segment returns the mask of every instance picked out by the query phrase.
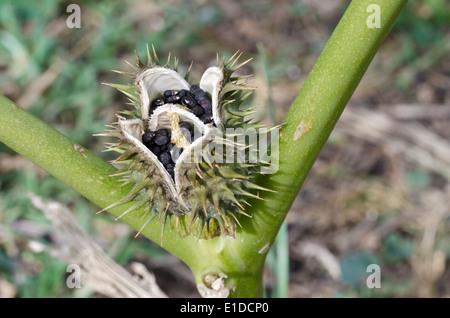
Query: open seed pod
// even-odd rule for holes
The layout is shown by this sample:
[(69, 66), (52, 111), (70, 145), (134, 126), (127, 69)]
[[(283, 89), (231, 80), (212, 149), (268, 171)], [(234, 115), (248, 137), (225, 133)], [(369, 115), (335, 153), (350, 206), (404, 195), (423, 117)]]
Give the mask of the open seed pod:
[(118, 122), (110, 126), (113, 130), (101, 135), (117, 137), (120, 141), (109, 145), (108, 150), (119, 152), (120, 156), (113, 163), (124, 165), (114, 176), (120, 178), (126, 184), (132, 185), (132, 190), (128, 195), (106, 209), (128, 202), (135, 203), (121, 215), (138, 210), (144, 210), (142, 229), (155, 218), (161, 223), (162, 229), (172, 218), (176, 218), (176, 228), (183, 234), (192, 234), (205, 239), (221, 235), (234, 237), (241, 216), (252, 217), (245, 210), (247, 197), (258, 197), (253, 190), (265, 190), (252, 183), (252, 178), (259, 172), (258, 165), (236, 160), (217, 160), (224, 148), (232, 150), (226, 154), (234, 156), (240, 151), (246, 151), (248, 145), (239, 144), (234, 137), (227, 135), (227, 128), (239, 128), (241, 133), (261, 126), (249, 122), (248, 117), (255, 111), (242, 107), (242, 102), (249, 96), (253, 89), (241, 83), (242, 77), (233, 77), (233, 72), (249, 61), (237, 65), (238, 54), (205, 71), (198, 85), (188, 84), (189, 69), (184, 77), (177, 72), (177, 59), (171, 68), (169, 55), (166, 65), (161, 65), (154, 50), (151, 54), (147, 47), (148, 62), (145, 66), (136, 54), (138, 63), (134, 73), (118, 72), (132, 78), (134, 83), (127, 85), (107, 84), (120, 90), (128, 96), (135, 110), (122, 112), (118, 117)]

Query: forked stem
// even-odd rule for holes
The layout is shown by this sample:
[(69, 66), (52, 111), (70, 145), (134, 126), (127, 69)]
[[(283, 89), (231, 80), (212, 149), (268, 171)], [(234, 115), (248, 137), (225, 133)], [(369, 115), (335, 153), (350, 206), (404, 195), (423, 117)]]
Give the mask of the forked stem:
[[(407, 1), (403, 0), (353, 0), (333, 33), (298, 95), (286, 117), (280, 134), (279, 169), (276, 173), (260, 179), (258, 184), (277, 191), (261, 193), (264, 200), (251, 202), (253, 219), (241, 218), (242, 229), (238, 230), (237, 239), (219, 238), (198, 241), (192, 236), (181, 238), (173, 231), (166, 230), (164, 234), (164, 248), (181, 259), (190, 267), (198, 284), (202, 283), (207, 273), (226, 274), (225, 287), (230, 290), (233, 297), (259, 297), (263, 296), (262, 273), (265, 257), (299, 189), (347, 103), (373, 58)], [(117, 169), (0, 95), (0, 141), (65, 183), (102, 208), (119, 201), (131, 188), (121, 187), (117, 179), (109, 177)], [(161, 236), (161, 225), (151, 222), (141, 233), (159, 245)], [(141, 225), (138, 213), (126, 214), (122, 220), (138, 231)], [(108, 210), (116, 217), (122, 214), (131, 204), (126, 204)], [(381, 17), (377, 26), (377, 9)]]

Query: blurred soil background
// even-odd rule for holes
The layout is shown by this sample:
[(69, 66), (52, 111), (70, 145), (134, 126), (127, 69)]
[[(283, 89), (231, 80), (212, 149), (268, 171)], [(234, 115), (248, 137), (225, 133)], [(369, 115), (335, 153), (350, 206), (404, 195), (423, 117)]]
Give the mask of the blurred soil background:
[[(287, 217), (290, 259), (288, 297), (450, 297), (450, 291), (450, 22), (450, 2), (443, 0), (411, 0), (372, 63), (312, 170)], [(131, 71), (125, 60), (135, 63), (134, 49), (144, 57), (146, 44), (153, 44), (162, 58), (170, 52), (180, 59), (180, 69), (186, 69), (193, 60), (191, 82), (198, 81), (204, 69), (216, 63), (216, 53), (229, 58), (237, 50), (243, 51), (243, 59), (255, 57), (240, 73), (254, 75), (250, 83), (258, 88), (251, 102), (258, 106), (260, 113), (269, 118), (269, 97), (274, 101), (277, 124), (282, 120), (349, 2), (340, 0), (223, 1), (181, 0), (147, 1), (5, 1), (0, 1), (0, 92), (75, 141), (107, 160), (112, 159), (111, 154), (102, 152), (106, 139), (92, 135), (105, 131), (105, 124), (115, 121), (115, 112), (126, 106), (126, 97), (101, 82), (126, 83), (128, 79), (110, 70)], [(70, 289), (65, 286), (67, 264), (53, 255), (50, 250), (60, 239), (44, 215), (31, 204), (28, 192), (61, 203), (70, 209), (78, 222), (116, 262), (126, 267), (132, 262), (140, 262), (155, 274), (158, 285), (171, 297), (199, 297), (187, 266), (142, 237), (134, 238), (135, 231), (106, 214), (95, 215), (99, 208), (27, 160), (0, 144), (0, 297), (103, 297), (91, 288)], [(71, 2), (81, 6), (81, 29), (70, 29), (66, 27), (67, 7)], [(370, 289), (365, 285), (368, 264), (379, 264), (381, 269), (381, 289)], [(271, 295), (277, 273), (267, 265), (264, 278), (267, 295)]]

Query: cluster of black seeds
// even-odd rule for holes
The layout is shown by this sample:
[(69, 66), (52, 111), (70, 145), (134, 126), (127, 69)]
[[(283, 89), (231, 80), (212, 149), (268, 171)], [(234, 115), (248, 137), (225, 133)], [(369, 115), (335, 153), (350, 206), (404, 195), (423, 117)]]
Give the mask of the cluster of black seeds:
[(163, 96), (154, 100), (153, 101), (150, 108), (150, 116), (156, 108), (163, 105), (167, 103), (180, 104), (190, 109), (193, 113), (195, 115), (206, 124), (213, 123), (212, 112), (212, 102), (203, 90), (197, 85), (192, 85), (189, 91), (184, 89), (178, 91), (176, 90), (168, 90), (164, 91)]
[(172, 178), (174, 178), (174, 172), (175, 164), (172, 159), (171, 153), (170, 152), (175, 145), (171, 142), (171, 133), (170, 129), (159, 129), (155, 131), (146, 131), (142, 136), (142, 141), (145, 146), (156, 155), (159, 161), (160, 161)]
[[(171, 141), (171, 130), (163, 128), (155, 131), (146, 131), (142, 136), (142, 143), (155, 155), (165, 168), (172, 178), (174, 178), (174, 172), (175, 164), (173, 160), (170, 152), (175, 146)], [(193, 125), (187, 122), (180, 122), (179, 125), (182, 130), (184, 135), (192, 142), (194, 141), (194, 130)], [(183, 151), (183, 149), (179, 149), (179, 156)]]

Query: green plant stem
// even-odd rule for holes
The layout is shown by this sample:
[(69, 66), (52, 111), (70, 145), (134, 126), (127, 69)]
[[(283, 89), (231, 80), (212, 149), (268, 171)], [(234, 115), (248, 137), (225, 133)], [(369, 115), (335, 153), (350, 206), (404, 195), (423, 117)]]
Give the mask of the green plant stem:
[[(118, 180), (109, 176), (118, 170), (113, 166), (81, 146), (2, 96), (0, 96), (0, 111), (1, 115), (0, 132), (0, 140), (19, 154), (29, 159), (52, 175), (77, 191), (82, 195), (102, 208), (107, 206), (120, 199), (130, 191), (130, 187), (122, 187)], [(173, 242), (175, 253), (178, 246), (181, 250), (189, 243), (185, 240), (178, 242), (177, 237), (170, 232), (166, 234), (168, 248)], [(136, 229), (140, 228), (141, 221), (132, 215), (126, 215), (121, 219)], [(160, 241), (160, 231), (156, 224), (150, 224), (149, 228), (156, 227), (151, 230), (151, 239), (156, 242)], [(107, 210), (116, 217), (124, 211), (127, 204), (120, 207)]]
[[(392, 26), (407, 0), (353, 0), (327, 44), (293, 104), (285, 119), (280, 138), (280, 165), (277, 173), (260, 179), (260, 184), (278, 192), (262, 194), (265, 201), (252, 201), (252, 219), (242, 219), (242, 229), (238, 230), (237, 239), (216, 238), (208, 241), (191, 237), (179, 238), (175, 231), (166, 230), (164, 234), (164, 248), (184, 261), (192, 271), (198, 284), (208, 272), (222, 272), (227, 275), (226, 284), (233, 292), (232, 297), (262, 297), (262, 273), (265, 257), (287, 213), (305, 178), (348, 101), (381, 44)], [(35, 163), (102, 208), (116, 201), (128, 192), (129, 188), (121, 187), (117, 180), (109, 177), (116, 169), (84, 148), (80, 148), (72, 141), (5, 98), (0, 96), (0, 140), (12, 149)], [(366, 19), (371, 14), (365, 11), (370, 4), (378, 4), (381, 9), (381, 29), (368, 29)], [(141, 233), (156, 243), (161, 243), (161, 225), (153, 221)], [(142, 223), (137, 213), (126, 215), (122, 220), (137, 230)], [(107, 211), (116, 216), (120, 215), (130, 205), (126, 204)]]
[[(352, 1), (319, 57), (283, 122), (284, 124), (281, 130), (279, 152), (280, 164), (278, 172), (266, 178), (261, 178), (260, 185), (270, 189), (274, 189), (277, 193), (265, 193), (263, 202), (256, 202), (253, 206), (254, 210), (261, 215), (267, 216), (267, 223), (280, 225), (317, 157), (349, 100), (380, 46), (386, 37), (404, 6), (408, 0), (360, 0)], [(380, 28), (369, 28), (365, 22), (372, 13), (367, 11), (368, 6), (374, 4), (379, 5), (381, 12), (381, 23)], [(270, 231), (265, 234), (267, 239), (273, 241), (277, 232)]]

